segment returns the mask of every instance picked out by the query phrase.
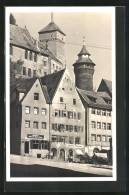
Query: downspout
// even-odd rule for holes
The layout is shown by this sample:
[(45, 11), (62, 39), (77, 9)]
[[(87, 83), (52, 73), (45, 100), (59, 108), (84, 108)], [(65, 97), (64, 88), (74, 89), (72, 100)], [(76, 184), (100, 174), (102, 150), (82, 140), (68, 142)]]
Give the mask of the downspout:
[(50, 156), (51, 148), (51, 142), (50, 129), (50, 124), (51, 126), (50, 121), (50, 115), (51, 117), (50, 110), (50, 105), (52, 104), (49, 104), (49, 154)]

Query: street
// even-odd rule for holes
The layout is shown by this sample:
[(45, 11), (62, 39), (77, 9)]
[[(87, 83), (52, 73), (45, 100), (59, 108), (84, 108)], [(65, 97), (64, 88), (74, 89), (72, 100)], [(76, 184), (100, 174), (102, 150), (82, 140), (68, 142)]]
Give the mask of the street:
[(107, 165), (100, 167), (101, 166), (96, 167), (95, 165), (91, 164), (82, 164), (76, 163), (56, 162), (52, 160), (44, 159), (39, 159), (31, 157), (28, 157), (16, 155), (11, 155), (10, 160), (11, 164), (10, 171), (11, 177), (95, 177), (106, 176), (111, 177), (112, 175), (112, 168), (107, 166)]

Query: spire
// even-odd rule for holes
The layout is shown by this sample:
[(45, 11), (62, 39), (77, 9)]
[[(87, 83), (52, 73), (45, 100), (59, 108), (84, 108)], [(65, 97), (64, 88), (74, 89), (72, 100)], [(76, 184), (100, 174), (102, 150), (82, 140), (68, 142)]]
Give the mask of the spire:
[(79, 54), (77, 55), (79, 56), (86, 55), (90, 56), (90, 54), (87, 50), (85, 44), (85, 35), (83, 38), (83, 46)]
[(83, 38), (83, 45), (85, 45), (85, 35)]
[(53, 15), (54, 15), (52, 11), (51, 13), (51, 22), (53, 22)]

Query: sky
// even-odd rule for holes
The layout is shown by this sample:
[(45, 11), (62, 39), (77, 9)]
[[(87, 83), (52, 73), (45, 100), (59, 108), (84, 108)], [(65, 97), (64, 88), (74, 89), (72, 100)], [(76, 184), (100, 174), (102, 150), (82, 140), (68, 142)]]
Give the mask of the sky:
[[(98, 90), (97, 89), (102, 79), (103, 78), (108, 80), (112, 80), (112, 17), (111, 12), (69, 12), (65, 13), (61, 12), (54, 12), (54, 21), (59, 27), (66, 35), (65, 52), (66, 62), (66, 66), (69, 71), (74, 83), (74, 77), (73, 64), (77, 60), (78, 56), (77, 56), (81, 49), (83, 44), (83, 38), (85, 35), (85, 44), (87, 49), (91, 55), (90, 58), (96, 65), (95, 68), (93, 83), (94, 89)], [(16, 20), (16, 24), (20, 27), (26, 27), (34, 38), (38, 39), (38, 32), (46, 26), (51, 20), (51, 12), (29, 13), (14, 13), (13, 14)]]

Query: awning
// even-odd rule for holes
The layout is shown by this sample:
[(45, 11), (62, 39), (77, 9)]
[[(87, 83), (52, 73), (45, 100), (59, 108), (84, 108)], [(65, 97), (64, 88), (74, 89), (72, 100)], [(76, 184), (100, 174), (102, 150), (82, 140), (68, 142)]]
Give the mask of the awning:
[(79, 149), (78, 150), (77, 148), (76, 153), (81, 155), (82, 154), (83, 155), (82, 151)]

